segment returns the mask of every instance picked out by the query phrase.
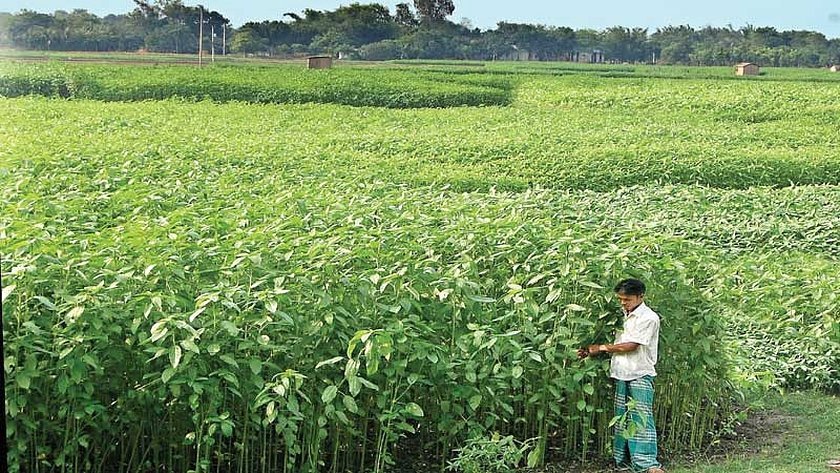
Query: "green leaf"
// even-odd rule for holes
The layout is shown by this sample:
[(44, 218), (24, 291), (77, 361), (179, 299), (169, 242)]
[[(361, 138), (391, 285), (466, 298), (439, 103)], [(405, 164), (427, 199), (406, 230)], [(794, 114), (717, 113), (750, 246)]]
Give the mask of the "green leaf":
[(239, 366), (237, 362), (234, 358), (229, 355), (225, 354), (226, 355), (220, 355), (220, 360), (221, 360), (227, 364), (235, 367), (238, 368)]
[(251, 371), (254, 375), (258, 375), (261, 371), (263, 365), (261, 360), (255, 358), (251, 358), (249, 361), (249, 367)]
[(315, 368), (316, 370), (321, 367), (327, 365), (331, 365), (339, 362), (345, 359), (341, 356), (337, 356), (328, 360), (325, 360), (318, 363)]
[(268, 423), (272, 423), (276, 418), (276, 404), (273, 400), (267, 404), (266, 409), (266, 422)]
[(366, 374), (369, 376), (373, 376), (378, 372), (379, 366), (379, 357), (374, 357), (372, 358), (368, 358), (366, 364)]
[(85, 308), (82, 306), (76, 306), (68, 312), (67, 317), (67, 318), (75, 320), (76, 319), (84, 312)]
[(525, 370), (521, 367), (523, 366), (515, 366), (512, 370), (512, 375), (514, 379), (517, 379), (521, 377), (524, 371)]
[(411, 425), (405, 422), (398, 422), (396, 425), (397, 428), (403, 431), (411, 433), (416, 433), (416, 432), (415, 428)]
[(535, 448), (528, 454), (527, 459), (527, 464), (528, 468), (537, 468), (541, 460), (542, 454), (542, 449), (540, 444), (539, 446)]
[(360, 360), (348, 359), (345, 367), (344, 374), (347, 379), (357, 376), (360, 364)]
[(358, 407), (353, 397), (346, 395), (342, 399), (345, 407), (348, 411), (355, 414), (359, 412)]
[(411, 402), (406, 405), (405, 410), (407, 412), (411, 415), (415, 417), (424, 417), (424, 412), (420, 406), (413, 402)]
[(351, 339), (348, 343), (347, 352), (347, 358), (352, 358), (354, 352), (356, 347), (360, 341), (365, 342), (372, 332), (371, 330), (358, 330)]
[(466, 297), (470, 300), (481, 303), (494, 303), (497, 301), (494, 299), (489, 297), (477, 295), (469, 295)]
[(373, 383), (361, 377), (357, 377), (358, 380), (366, 387), (375, 391), (379, 391), (379, 387)]
[(482, 394), (478, 394), (471, 397), (468, 402), (470, 407), (474, 410), (474, 411), (478, 409), (480, 405), (482, 400)]
[(16, 375), (16, 381), (19, 387), (25, 390), (27, 390), (30, 388), (31, 380), (29, 376), (26, 372), (21, 372)]
[(344, 412), (342, 411), (336, 411), (335, 414), (338, 419), (344, 424), (347, 425), (351, 425), (351, 423)]
[(338, 390), (337, 386), (333, 385), (329, 385), (324, 391), (321, 396), (321, 399), (324, 404), (328, 404), (332, 402), (335, 398), (337, 394)]
[(362, 387), (362, 383), (359, 377), (355, 376), (347, 377), (350, 392), (352, 396), (358, 395)]
[(207, 309), (207, 306), (202, 306), (197, 309), (190, 315), (188, 319), (190, 323), (194, 322), (195, 319), (202, 313)]
[(477, 377), (475, 372), (473, 371), (467, 371), (465, 375), (468, 382), (473, 383), (477, 382)]
[(162, 374), (161, 379), (163, 383), (167, 383), (174, 375), (176, 371), (175, 370), (175, 369), (171, 367), (167, 367)]
[(162, 319), (157, 322), (152, 326), (150, 330), (151, 336), (150, 341), (155, 342), (161, 339), (166, 336), (169, 330), (166, 326), (168, 319)]
[(586, 406), (586, 401), (584, 400), (579, 400), (577, 403), (577, 408), (580, 412), (581, 411), (585, 410)]
[(220, 429), (224, 437), (229, 437), (232, 435), (233, 429), (233, 423), (229, 422), (222, 422), (220, 426)]
[(16, 287), (16, 285), (9, 285), (9, 286), (2, 288), (2, 296), (0, 299), (0, 303), (5, 302), (5, 301), (9, 295), (13, 292)]
[(192, 352), (196, 354), (200, 354), (200, 351), (198, 347), (193, 340), (189, 339), (185, 339), (180, 342), (181, 346), (186, 350)]
[(42, 296), (35, 296), (35, 299), (42, 303), (47, 308), (52, 311), (57, 311), (58, 309), (50, 300)]
[(169, 349), (169, 357), (170, 363), (173, 369), (177, 368), (180, 363), (182, 355), (182, 351), (180, 345), (175, 345)]
[(220, 323), (221, 327), (225, 329), (228, 333), (229, 335), (233, 336), (237, 336), (240, 330), (234, 323), (225, 320)]
[(594, 394), (594, 388), (592, 384), (588, 384), (583, 387), (584, 392), (590, 395)]

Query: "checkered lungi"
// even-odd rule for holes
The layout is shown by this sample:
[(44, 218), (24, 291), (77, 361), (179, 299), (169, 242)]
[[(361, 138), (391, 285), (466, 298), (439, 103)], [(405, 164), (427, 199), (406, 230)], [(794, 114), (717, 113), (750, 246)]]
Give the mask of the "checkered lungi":
[[(616, 380), (615, 403), (615, 416), (624, 416), (628, 409), (628, 402), (635, 399), (635, 405), (624, 418), (625, 422), (619, 422), (615, 424), (614, 447), (614, 458), (618, 466), (629, 466), (635, 471), (645, 471), (651, 468), (661, 466), (657, 459), (657, 435), (652, 411), (654, 396), (653, 376), (646, 376), (630, 381)], [(636, 424), (634, 435), (630, 438), (626, 438), (628, 425), (631, 421)]]

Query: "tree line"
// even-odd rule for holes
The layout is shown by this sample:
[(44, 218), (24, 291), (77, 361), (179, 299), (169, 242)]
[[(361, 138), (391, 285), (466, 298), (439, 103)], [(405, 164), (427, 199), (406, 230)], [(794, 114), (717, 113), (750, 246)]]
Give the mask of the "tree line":
[(285, 56), (328, 54), (367, 60), (409, 59), (455, 59), (478, 60), (521, 59), (547, 61), (589, 59), (598, 51), (608, 62), (655, 63), (694, 65), (728, 65), (746, 60), (768, 66), (821, 66), (840, 63), (840, 38), (831, 39), (816, 31), (779, 31), (773, 27), (716, 27), (666, 26), (651, 32), (647, 29), (616, 26), (600, 30), (505, 22), (499, 22), (494, 29), (480, 30), (466, 19), (456, 22), (449, 19), (456, 10), (453, 0), (420, 0), (398, 4), (393, 13), (385, 5), (355, 3), (332, 10), (305, 9), (302, 13), (286, 12), (278, 19), (246, 23), (235, 30), (223, 14), (196, 6), (187, 6), (180, 0), (159, 0), (152, 2), (135, 0), (136, 7), (129, 13), (99, 17), (85, 10), (59, 11), (49, 14), (25, 10), (15, 13), (0, 13), (0, 45), (36, 50), (147, 51), (185, 53), (197, 53), (200, 27), (203, 21), (204, 48), (243, 54)]
[(228, 36), (233, 33), (229, 20), (220, 13), (197, 6), (185, 6), (181, 0), (152, 2), (134, 0), (136, 7), (128, 14), (109, 14), (101, 18), (83, 9), (75, 9), (70, 12), (61, 10), (48, 14), (25, 9), (15, 14), (0, 12), (0, 45), (33, 50), (78, 51), (133, 51), (144, 50), (156, 52), (197, 53), (199, 31), (203, 30), (206, 48), (215, 42), (221, 48), (223, 36), (226, 43), (230, 43)]

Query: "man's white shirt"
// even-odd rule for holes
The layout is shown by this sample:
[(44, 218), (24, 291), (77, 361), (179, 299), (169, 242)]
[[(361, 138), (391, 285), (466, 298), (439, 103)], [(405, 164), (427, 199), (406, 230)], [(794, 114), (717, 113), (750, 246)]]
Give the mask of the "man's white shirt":
[(660, 323), (659, 316), (643, 302), (631, 312), (625, 315), (623, 330), (617, 333), (615, 344), (632, 342), (640, 345), (635, 351), (624, 353), (612, 353), (610, 376), (618, 380), (629, 381), (640, 378), (647, 375), (656, 376), (655, 366), (658, 356), (658, 343)]

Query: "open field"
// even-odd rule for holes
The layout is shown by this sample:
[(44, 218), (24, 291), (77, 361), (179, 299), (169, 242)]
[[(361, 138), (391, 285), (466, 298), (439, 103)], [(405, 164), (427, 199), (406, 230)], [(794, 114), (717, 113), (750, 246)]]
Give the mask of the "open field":
[(308, 72), (297, 65), (232, 65), (209, 68), (2, 62), (0, 71), (0, 216), (8, 408), (14, 468), (30, 471), (149, 471), (378, 471), (422, 469), (420, 458), (439, 468), (466, 439), (497, 432), (535, 439), (532, 464), (604, 456), (609, 444), (610, 396), (603, 360), (575, 361), (579, 345), (607, 340), (618, 321), (610, 287), (620, 277), (639, 276), (650, 284), (649, 303), (664, 315), (656, 418), (664, 449), (676, 455), (700, 450), (719, 439), (742, 392), (777, 386), (839, 392), (840, 326), (837, 322), (840, 244), (840, 83), (813, 71), (774, 70), (756, 80), (730, 80), (721, 70), (625, 66), (396, 64)]

